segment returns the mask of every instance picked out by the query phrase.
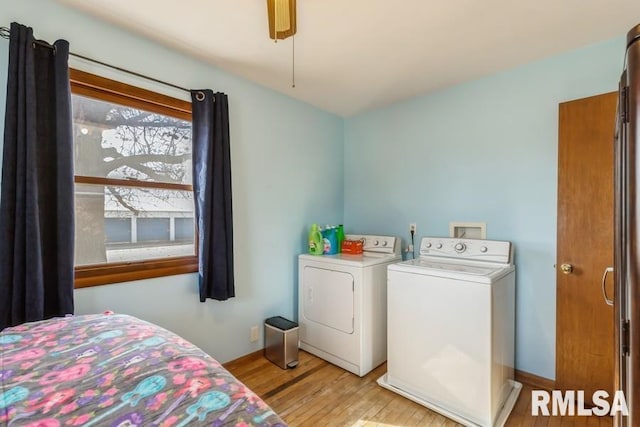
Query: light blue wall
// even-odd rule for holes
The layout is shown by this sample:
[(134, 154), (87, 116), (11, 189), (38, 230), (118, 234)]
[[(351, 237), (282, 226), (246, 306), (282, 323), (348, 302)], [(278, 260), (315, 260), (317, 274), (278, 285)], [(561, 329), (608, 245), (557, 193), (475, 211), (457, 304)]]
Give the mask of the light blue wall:
[[(107, 309), (134, 315), (161, 325), (186, 337), (223, 362), (262, 348), (262, 335), (258, 343), (249, 343), (250, 326), (262, 324), (265, 318), (276, 314), (294, 318), (297, 298), (297, 254), (304, 250), (308, 224), (315, 222), (341, 223), (343, 210), (343, 119), (221, 71), (212, 66), (187, 57), (48, 0), (24, 0), (0, 2), (0, 25), (8, 26), (12, 20), (34, 28), (36, 37), (51, 41), (60, 38), (68, 39), (72, 51), (186, 87), (207, 88), (227, 93), (229, 97), (233, 191), (236, 298), (223, 303), (211, 301), (201, 304), (197, 292), (197, 276), (192, 274), (77, 290), (75, 294), (77, 313), (101, 312)], [(141, 85), (176, 96), (186, 96), (161, 86), (73, 61), (72, 66)], [(8, 42), (0, 40), (0, 70), (6, 70)], [(0, 74), (0, 95), (5, 99), (6, 71)]]
[(487, 238), (515, 242), (517, 271), (517, 309), (516, 368), (549, 378), (555, 378), (555, 278), (558, 103), (615, 90), (622, 64), (625, 43), (619, 38), (391, 106), (347, 119), (345, 123), (345, 224), (357, 224), (360, 231), (407, 236), (408, 222), (417, 222), (418, 236), (448, 236), (450, 221), (487, 222)]

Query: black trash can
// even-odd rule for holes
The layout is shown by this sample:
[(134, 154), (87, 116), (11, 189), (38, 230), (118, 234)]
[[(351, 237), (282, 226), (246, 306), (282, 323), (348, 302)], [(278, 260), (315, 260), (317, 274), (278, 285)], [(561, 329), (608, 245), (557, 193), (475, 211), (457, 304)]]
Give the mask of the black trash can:
[(299, 327), (297, 323), (286, 319), (280, 316), (275, 316), (265, 320), (265, 345), (264, 354), (266, 358), (278, 366), (283, 369), (293, 368), (297, 366), (298, 362), (298, 329)]

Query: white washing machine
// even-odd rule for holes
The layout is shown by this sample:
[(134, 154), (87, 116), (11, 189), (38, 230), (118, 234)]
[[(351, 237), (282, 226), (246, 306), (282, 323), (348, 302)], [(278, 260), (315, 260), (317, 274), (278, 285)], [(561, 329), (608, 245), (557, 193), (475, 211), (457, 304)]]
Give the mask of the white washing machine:
[(299, 256), (299, 347), (357, 375), (363, 376), (386, 360), (387, 344), (387, 323), (386, 318), (387, 298), (387, 265), (401, 260), (399, 239), (395, 237), (366, 235), (346, 235), (349, 240), (363, 240), (363, 255), (342, 254), (317, 256), (305, 254)]
[(512, 261), (513, 251), (510, 242), (451, 238), (422, 238), (419, 258), (388, 266), (388, 371), (377, 381), (380, 385), (438, 412), (466, 426), (503, 426), (516, 401), (522, 386), (514, 380), (515, 288), (515, 268)]

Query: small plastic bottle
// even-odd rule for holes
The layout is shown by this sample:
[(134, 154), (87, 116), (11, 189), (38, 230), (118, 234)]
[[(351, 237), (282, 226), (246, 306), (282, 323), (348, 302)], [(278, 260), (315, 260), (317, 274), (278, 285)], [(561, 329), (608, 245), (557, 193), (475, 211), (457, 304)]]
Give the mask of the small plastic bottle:
[(309, 254), (316, 255), (322, 255), (324, 250), (323, 239), (318, 225), (314, 223), (311, 226), (308, 238), (308, 246)]
[(339, 224), (337, 230), (337, 252), (340, 253), (342, 252), (342, 243), (345, 239), (344, 228), (342, 224)]

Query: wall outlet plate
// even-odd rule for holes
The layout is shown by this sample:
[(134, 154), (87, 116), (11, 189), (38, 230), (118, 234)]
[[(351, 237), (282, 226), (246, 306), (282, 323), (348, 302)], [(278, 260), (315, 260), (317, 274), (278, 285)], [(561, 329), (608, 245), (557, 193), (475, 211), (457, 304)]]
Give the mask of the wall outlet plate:
[(417, 224), (415, 223), (409, 223), (409, 233), (413, 233), (415, 236), (417, 229)]
[(257, 342), (259, 338), (259, 331), (258, 326), (252, 326), (250, 330), (250, 342)]

